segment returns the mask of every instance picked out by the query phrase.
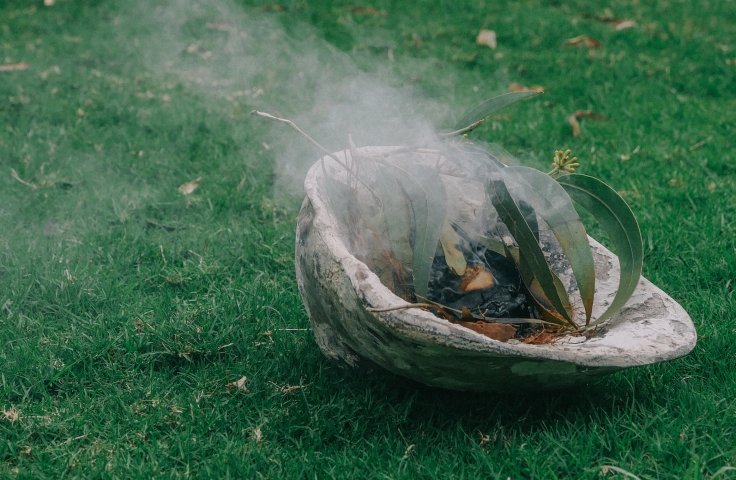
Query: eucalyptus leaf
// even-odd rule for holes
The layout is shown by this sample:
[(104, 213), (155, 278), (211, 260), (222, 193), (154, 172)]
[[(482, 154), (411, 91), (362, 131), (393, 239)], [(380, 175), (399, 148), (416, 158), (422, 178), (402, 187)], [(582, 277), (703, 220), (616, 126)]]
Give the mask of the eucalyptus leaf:
[[(487, 185), (487, 190), (492, 203), (504, 223), (518, 244), (520, 251), (524, 253), (524, 257), (528, 262), (529, 267), (540, 284), (542, 289), (552, 305), (564, 319), (571, 323), (570, 317), (565, 308), (565, 303), (570, 304), (565, 292), (559, 292), (555, 285), (554, 276), (545, 258), (536, 235), (527, 221), (527, 216), (520, 209), (509, 192), (501, 175), (490, 176)], [(565, 301), (561, 298), (560, 293), (564, 295)]]
[(386, 230), (380, 228), (380, 224), (372, 226), (385, 237), (385, 246), (388, 252), (405, 266), (412, 264), (412, 250), (410, 242), (410, 231), (411, 219), (408, 202), (401, 193), (401, 188), (393, 170), (374, 162), (375, 180), (371, 184), (381, 199), (381, 218)]
[(457, 123), (453, 129), (457, 130), (467, 127), (506, 107), (523, 99), (543, 93), (538, 91), (523, 91), (521, 92), (511, 92), (491, 98), (483, 102), (465, 114)]
[(447, 200), (444, 184), (438, 173), (434, 170), (414, 163), (399, 162), (392, 167), (396, 170), (396, 178), (401, 187), (412, 213), (413, 253), (413, 265), (414, 288), (417, 295), (427, 297), (430, 270), (434, 259), (441, 232), (445, 219)]
[(445, 257), (445, 261), (454, 274), (460, 276), (464, 275), (467, 266), (467, 262), (462, 252), (456, 247), (460, 242), (460, 238), (449, 222), (445, 219), (441, 232), (440, 241)]
[[(571, 266), (579, 288), (586, 315), (586, 324), (590, 321), (595, 291), (595, 265), (584, 226), (564, 188), (548, 175), (537, 170), (527, 167), (509, 167), (502, 170), (503, 178), (512, 197), (524, 200), (547, 224), (557, 239)], [(556, 283), (556, 290), (564, 289), (558, 277)]]
[(632, 211), (623, 199), (609, 186), (596, 178), (579, 174), (569, 174), (561, 177), (557, 180), (567, 192), (571, 198), (588, 210), (607, 232), (619, 259), (620, 267), (619, 287), (613, 301), (606, 311), (594, 322), (588, 326), (594, 326), (612, 317), (624, 306), (635, 290), (640, 278), (643, 264), (643, 245), (640, 228)]

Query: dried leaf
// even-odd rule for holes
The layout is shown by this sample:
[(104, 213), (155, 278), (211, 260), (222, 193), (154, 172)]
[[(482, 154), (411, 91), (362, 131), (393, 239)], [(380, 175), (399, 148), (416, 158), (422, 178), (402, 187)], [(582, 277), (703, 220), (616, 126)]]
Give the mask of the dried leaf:
[(572, 133), (574, 137), (578, 137), (581, 135), (581, 131), (579, 123), (575, 115), (574, 114), (569, 116), (568, 117), (568, 121), (570, 124), (572, 128)]
[(253, 430), (253, 439), (257, 442), (261, 442), (263, 437), (261, 429), (258, 427)]
[(11, 175), (14, 179), (27, 186), (35, 190), (35, 189), (39, 188), (36, 185), (30, 182), (24, 180), (20, 178), (16, 170), (12, 168), (11, 169)]
[(479, 33), (476, 39), (476, 43), (481, 46), (487, 46), (493, 49), (497, 49), (497, 36), (495, 31), (483, 29)]
[(207, 28), (220, 31), (225, 31), (232, 32), (236, 31), (236, 26), (232, 21), (224, 20), (219, 21), (206, 23)]
[(370, 15), (377, 16), (386, 16), (386, 13), (375, 9), (370, 7), (366, 7), (353, 6), (351, 9), (351, 13), (356, 14)]
[(29, 68), (30, 66), (31, 65), (25, 62), (20, 62), (22, 63), (10, 64), (0, 65), (0, 72), (16, 71), (25, 70)]
[(618, 31), (630, 28), (634, 28), (636, 26), (636, 22), (635, 22), (631, 20), (625, 20), (615, 24), (615, 29)]
[(475, 322), (462, 321), (455, 324), (457, 324), (474, 331), (489, 338), (502, 342), (506, 342), (512, 338), (513, 338), (516, 333), (516, 328), (509, 324), (493, 323), (481, 322), (483, 321)]
[(250, 393), (246, 386), (247, 378), (248, 377), (244, 376), (235, 382), (227, 383), (226, 387), (230, 389), (234, 389), (233, 388), (246, 393)]
[(180, 192), (184, 195), (188, 195), (194, 192), (198, 187), (201, 177), (199, 177), (192, 181), (185, 183), (178, 187), (179, 192)]
[(509, 89), (514, 92), (531, 91), (536, 91), (542, 93), (544, 92), (544, 87), (538, 85), (534, 85), (530, 87), (525, 86), (514, 82), (509, 84)]
[(594, 48), (596, 49), (600, 47), (600, 42), (591, 37), (585, 35), (581, 35), (576, 37), (566, 40), (563, 45), (572, 47), (581, 46), (583, 45), (588, 48)]
[(461, 281), (459, 288), (461, 292), (468, 292), (490, 288), (494, 285), (495, 281), (493, 276), (490, 272), (486, 271), (482, 264), (467, 268), (467, 269)]
[(575, 138), (581, 135), (580, 125), (578, 119), (584, 118), (588, 118), (594, 120), (603, 120), (607, 118), (604, 115), (589, 111), (578, 110), (567, 118), (572, 128), (572, 133)]
[(440, 240), (447, 264), (455, 275), (463, 276), (466, 272), (467, 263), (462, 252), (457, 247), (460, 241), (460, 238), (447, 220), (446, 219), (441, 230)]

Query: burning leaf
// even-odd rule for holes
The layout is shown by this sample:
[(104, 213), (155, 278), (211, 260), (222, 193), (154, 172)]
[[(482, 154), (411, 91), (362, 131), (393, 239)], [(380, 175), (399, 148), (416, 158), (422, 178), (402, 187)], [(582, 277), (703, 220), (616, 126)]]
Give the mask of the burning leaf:
[(509, 84), (509, 89), (514, 92), (532, 91), (536, 91), (542, 93), (544, 92), (544, 87), (538, 85), (534, 85), (530, 87), (525, 86), (514, 82)]
[(29, 68), (30, 66), (31, 65), (25, 62), (20, 62), (22, 63), (10, 64), (0, 65), (0, 72), (16, 71), (25, 70)]
[(455, 275), (463, 276), (465, 274), (467, 263), (462, 252), (457, 248), (457, 244), (460, 242), (460, 238), (447, 220), (445, 220), (441, 231), (440, 240), (447, 264)]
[(513, 338), (516, 333), (516, 328), (509, 324), (493, 323), (489, 323), (480, 321), (476, 322), (461, 321), (456, 323), (457, 324), (474, 331), (489, 338), (502, 342), (506, 342), (512, 338)]
[(185, 183), (178, 187), (179, 192), (180, 192), (184, 195), (188, 195), (194, 192), (198, 187), (201, 177), (199, 177), (192, 181)]
[(497, 49), (497, 36), (495, 31), (483, 29), (479, 33), (476, 39), (476, 43), (481, 46), (487, 46), (493, 49)]
[(460, 283), (460, 291), (464, 292), (468, 292), (490, 288), (494, 285), (495, 281), (493, 276), (490, 272), (486, 271), (482, 264), (467, 268), (467, 269)]
[(592, 48), (596, 49), (600, 47), (600, 42), (591, 37), (582, 35), (566, 40), (563, 45), (572, 47), (581, 46), (583, 45), (588, 48)]

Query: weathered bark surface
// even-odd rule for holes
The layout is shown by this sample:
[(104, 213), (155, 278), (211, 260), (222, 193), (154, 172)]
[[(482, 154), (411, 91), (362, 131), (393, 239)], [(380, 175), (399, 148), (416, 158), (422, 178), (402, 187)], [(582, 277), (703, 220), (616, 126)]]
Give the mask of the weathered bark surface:
[[(296, 246), (296, 269), (299, 288), (318, 344), (326, 356), (350, 366), (358, 366), (364, 358), (393, 372), (429, 385), (457, 390), (480, 391), (537, 390), (561, 388), (587, 383), (592, 379), (621, 369), (669, 360), (686, 355), (694, 348), (697, 336), (691, 320), (679, 304), (643, 277), (628, 304), (620, 313), (600, 327), (596, 335), (591, 337), (568, 337), (548, 345), (530, 345), (496, 341), (418, 309), (397, 310), (383, 313), (369, 313), (365, 307), (387, 307), (406, 303), (382, 284), (377, 276), (347, 250), (341, 234), (328, 206), (326, 194), (319, 189), (318, 180), (324, 173), (318, 162), (310, 171), (305, 181), (307, 194), (298, 219)], [(618, 285), (619, 271), (617, 257), (594, 240), (590, 239), (596, 263), (597, 290), (594, 317), (600, 315), (614, 297)], [(569, 264), (552, 262), (552, 266), (574, 292), (576, 286), (570, 279)], [(327, 171), (331, 175), (340, 168), (327, 158)], [(557, 257), (551, 252), (551, 260)]]

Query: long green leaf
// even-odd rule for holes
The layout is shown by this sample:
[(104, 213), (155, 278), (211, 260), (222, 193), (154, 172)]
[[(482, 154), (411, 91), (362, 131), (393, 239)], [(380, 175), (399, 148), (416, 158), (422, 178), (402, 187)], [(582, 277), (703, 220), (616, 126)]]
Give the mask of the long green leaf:
[(521, 210), (509, 192), (500, 173), (490, 177), (487, 186), (487, 190), (492, 203), (504, 223), (518, 244), (520, 251), (524, 253), (525, 258), (534, 275), (541, 285), (542, 289), (552, 305), (564, 319), (571, 323), (570, 317), (565, 308), (565, 303), (561, 297), (555, 285), (553, 275), (541, 249), (538, 239)]
[(410, 224), (411, 220), (408, 201), (401, 195), (402, 190), (393, 170), (378, 163), (374, 163), (376, 176), (372, 186), (379, 196), (382, 204), (381, 213), (381, 219), (385, 226), (385, 231), (380, 229), (380, 225), (373, 225), (384, 239), (384, 243), (387, 249), (395, 259), (408, 266), (412, 263), (412, 250), (410, 242)]
[(430, 271), (435, 255), (445, 217), (447, 200), (444, 184), (436, 170), (415, 164), (400, 162), (393, 167), (397, 170), (396, 179), (401, 186), (412, 212), (413, 224), (413, 265), (414, 288), (417, 295), (427, 296)]
[(538, 91), (523, 91), (521, 92), (511, 92), (491, 98), (483, 102), (465, 114), (457, 123), (454, 128), (457, 130), (467, 127), (506, 107), (523, 99), (543, 93)]
[(545, 221), (556, 237), (571, 266), (579, 288), (586, 315), (586, 324), (589, 322), (595, 293), (595, 267), (585, 228), (564, 188), (548, 175), (537, 170), (527, 167), (509, 167), (502, 170), (503, 177), (511, 196), (518, 201), (523, 198), (539, 216)]
[(606, 311), (594, 322), (590, 326), (598, 324), (612, 317), (624, 306), (635, 290), (640, 278), (643, 264), (643, 245), (640, 228), (634, 214), (624, 200), (609, 186), (596, 178), (579, 174), (564, 175), (557, 180), (573, 199), (589, 211), (606, 231), (612, 242), (620, 264), (620, 271), (619, 287), (613, 301)]

